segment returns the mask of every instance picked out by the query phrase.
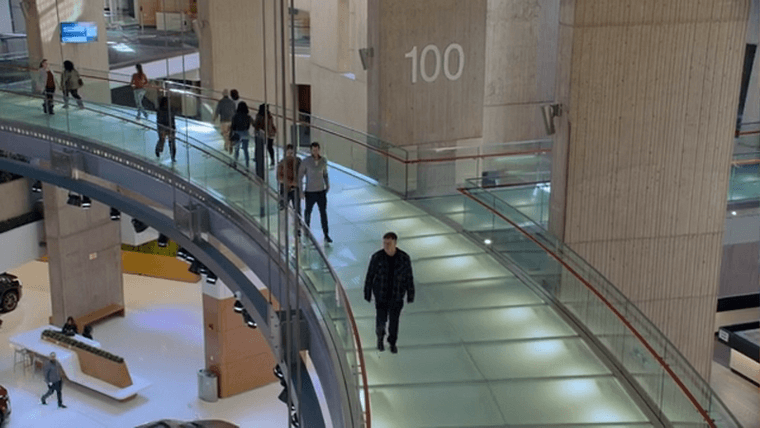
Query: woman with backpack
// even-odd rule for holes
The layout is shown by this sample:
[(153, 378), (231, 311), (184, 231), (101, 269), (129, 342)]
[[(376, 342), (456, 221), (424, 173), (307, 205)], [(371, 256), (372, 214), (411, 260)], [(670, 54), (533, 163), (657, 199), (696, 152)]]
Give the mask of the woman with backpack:
[(83, 82), (79, 73), (74, 67), (73, 62), (66, 60), (64, 63), (64, 70), (61, 77), (61, 88), (63, 92), (64, 104), (63, 108), (68, 108), (68, 97), (70, 93), (77, 101), (78, 108), (84, 109), (84, 105), (81, 97), (78, 93), (78, 89), (83, 86)]

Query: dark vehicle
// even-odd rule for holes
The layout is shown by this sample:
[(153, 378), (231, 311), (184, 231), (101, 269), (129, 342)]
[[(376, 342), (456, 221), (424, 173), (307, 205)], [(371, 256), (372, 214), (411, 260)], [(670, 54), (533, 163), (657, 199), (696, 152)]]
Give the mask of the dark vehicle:
[(21, 291), (22, 285), (15, 275), (4, 273), (0, 275), (0, 312), (4, 313), (12, 311), (16, 308), (21, 297)]
[(193, 422), (184, 422), (176, 420), (171, 420), (166, 419), (139, 426), (135, 428), (239, 428), (239, 426), (225, 421), (217, 420), (197, 420)]
[(4, 387), (0, 386), (0, 424), (3, 424), (11, 413), (11, 401), (7, 391)]

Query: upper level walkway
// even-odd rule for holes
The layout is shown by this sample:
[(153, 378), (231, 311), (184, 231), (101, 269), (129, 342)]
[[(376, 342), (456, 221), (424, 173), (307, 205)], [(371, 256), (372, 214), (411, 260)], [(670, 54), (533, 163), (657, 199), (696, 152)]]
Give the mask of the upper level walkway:
[[(662, 427), (661, 417), (676, 426), (708, 426), (691, 404), (675, 390), (666, 393), (679, 397), (671, 401), (646, 396), (592, 339), (525, 275), (518, 276), (487, 244), (464, 232), (463, 203), (432, 199), (421, 205), (405, 201), (388, 190), (342, 168), (330, 168), (331, 188), (327, 199), (330, 234), (335, 242), (323, 249), (348, 295), (363, 346), (371, 405), (371, 424), (375, 427), (565, 427)], [(178, 144), (177, 163), (153, 155), (156, 138), (152, 115), (147, 126), (132, 121), (132, 110), (88, 103), (85, 110), (58, 110), (54, 117), (43, 114), (39, 99), (0, 91), (0, 120), (31, 124), (83, 136), (164, 166), (168, 173), (182, 174), (215, 190), (217, 197), (257, 216), (260, 207), (247, 199), (251, 187), (236, 172)], [(398, 246), (412, 256), (417, 298), (405, 307), (401, 319), (397, 354), (375, 350), (374, 305), (364, 301), (362, 291), (369, 255), (381, 248), (382, 234), (392, 230), (400, 236)], [(180, 126), (221, 158), (222, 140), (212, 126), (190, 121)], [(637, 357), (625, 363), (627, 369), (643, 378), (658, 373), (651, 358)], [(306, 276), (324, 275), (324, 269), (305, 260), (302, 269)], [(273, 223), (278, 215), (276, 209), (265, 214)], [(329, 160), (332, 147), (325, 143), (322, 150)], [(317, 231), (318, 212), (314, 210), (312, 223)], [(322, 289), (323, 294), (335, 296), (335, 290)], [(274, 182), (273, 171), (269, 171), (269, 182)]]

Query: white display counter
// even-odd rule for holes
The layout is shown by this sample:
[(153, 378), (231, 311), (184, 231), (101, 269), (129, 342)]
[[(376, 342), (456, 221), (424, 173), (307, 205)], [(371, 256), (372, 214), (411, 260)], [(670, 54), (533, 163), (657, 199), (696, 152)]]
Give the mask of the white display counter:
[[(55, 344), (42, 339), (41, 335), (44, 330), (50, 329), (60, 332), (60, 328), (56, 326), (42, 326), (42, 327), (12, 336), (9, 340), (11, 346), (17, 349), (24, 349), (46, 358), (52, 352), (56, 352), (56, 358), (66, 378), (73, 382), (87, 387), (119, 401), (131, 398), (141, 390), (152, 384), (146, 380), (131, 373), (132, 385), (125, 388), (119, 388), (101, 380), (83, 373), (80, 366), (78, 355), (66, 347)], [(101, 347), (99, 342), (85, 338), (79, 334), (72, 338), (97, 348)]]

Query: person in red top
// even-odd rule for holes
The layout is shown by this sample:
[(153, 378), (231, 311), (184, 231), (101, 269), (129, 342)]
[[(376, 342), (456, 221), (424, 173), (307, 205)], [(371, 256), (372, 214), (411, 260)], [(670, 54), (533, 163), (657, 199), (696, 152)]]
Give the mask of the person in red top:
[(52, 72), (49, 68), (48, 61), (44, 58), (40, 63), (38, 85), (37, 89), (39, 92), (44, 94), (43, 111), (48, 114), (53, 115), (53, 98), (56, 87), (55, 78)]
[(131, 86), (134, 91), (134, 97), (137, 108), (137, 114), (136, 119), (140, 121), (140, 112), (144, 115), (145, 119), (148, 119), (148, 114), (144, 107), (142, 102), (147, 90), (148, 79), (142, 68), (142, 65), (138, 63), (135, 66), (137, 72), (132, 75), (131, 82)]

